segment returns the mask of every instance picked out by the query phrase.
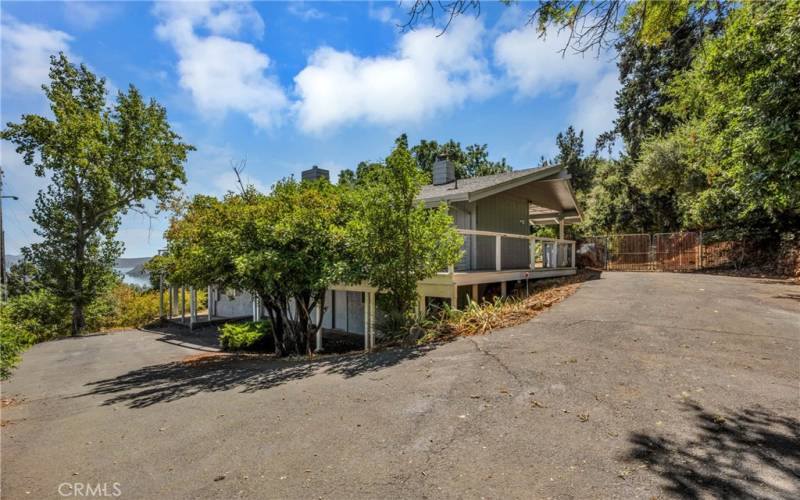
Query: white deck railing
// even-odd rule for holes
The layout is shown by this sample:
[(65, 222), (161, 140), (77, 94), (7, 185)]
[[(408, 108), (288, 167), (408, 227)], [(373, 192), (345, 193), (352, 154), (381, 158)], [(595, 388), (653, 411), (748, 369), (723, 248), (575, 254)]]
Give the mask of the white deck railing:
[(498, 271), (528, 269), (529, 270), (575, 268), (575, 241), (516, 234), (476, 230), (456, 229), (464, 238), (463, 255), (460, 261), (449, 267), (448, 272)]

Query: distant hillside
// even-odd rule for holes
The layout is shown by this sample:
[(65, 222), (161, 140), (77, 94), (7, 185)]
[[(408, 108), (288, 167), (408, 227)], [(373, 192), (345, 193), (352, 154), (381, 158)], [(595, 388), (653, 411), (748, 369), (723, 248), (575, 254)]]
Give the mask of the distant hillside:
[(125, 274), (130, 276), (148, 278), (150, 273), (144, 267), (146, 263), (142, 263), (134, 267)]
[[(116, 260), (115, 268), (129, 270), (125, 273), (131, 276), (146, 277), (150, 274), (144, 269), (144, 266), (152, 257), (139, 257), (137, 258), (120, 258)], [(23, 258), (19, 255), (6, 254), (5, 261), (7, 270), (13, 265)]]
[(137, 267), (142, 266), (148, 262), (152, 257), (140, 257), (138, 258), (120, 258), (116, 260), (115, 267), (120, 268), (133, 268)]
[(15, 255), (7, 254), (6, 253), (5, 258), (6, 267), (9, 267), (17, 262), (23, 258), (19, 255)]

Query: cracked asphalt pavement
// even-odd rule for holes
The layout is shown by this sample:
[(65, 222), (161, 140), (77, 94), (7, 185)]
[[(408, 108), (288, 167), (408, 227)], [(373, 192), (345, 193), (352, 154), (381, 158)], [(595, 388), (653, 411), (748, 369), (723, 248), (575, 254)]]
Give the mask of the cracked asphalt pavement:
[(571, 297), (527, 323), (479, 337), (465, 338), (432, 348), (324, 358), (312, 363), (256, 360), (232, 360), (183, 363), (184, 357), (214, 350), (205, 339), (132, 331), (50, 342), (32, 347), (12, 379), (3, 384), (3, 398), (14, 398), (2, 411), (2, 496), (7, 499), (58, 498), (60, 484), (117, 484), (122, 498), (647, 498), (673, 497), (798, 498), (800, 490), (800, 287), (783, 282), (696, 274), (604, 273), (600, 279), (587, 282)]

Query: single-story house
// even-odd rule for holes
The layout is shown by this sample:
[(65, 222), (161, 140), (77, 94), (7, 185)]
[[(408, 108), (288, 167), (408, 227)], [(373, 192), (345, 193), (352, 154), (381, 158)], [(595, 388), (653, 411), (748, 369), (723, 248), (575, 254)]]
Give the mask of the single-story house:
[[(463, 254), (459, 261), (418, 285), (419, 309), (423, 312), (435, 304), (445, 302), (461, 308), (469, 298), (475, 301), (494, 296), (502, 296), (524, 289), (528, 280), (575, 274), (575, 241), (564, 239), (564, 225), (581, 222), (581, 214), (565, 168), (558, 165), (546, 166), (465, 179), (456, 179), (454, 165), (445, 159), (434, 164), (432, 184), (423, 186), (417, 199), (432, 208), (446, 202), (457, 229), (464, 237)], [(370, 348), (374, 343), (376, 313), (375, 288), (365, 283), (357, 285), (335, 285), (327, 292), (326, 305), (321, 317), (324, 328), (365, 335), (365, 348)], [(209, 289), (209, 306), (211, 318), (252, 316), (257, 319), (264, 313), (248, 292)], [(544, 238), (531, 235), (531, 225), (558, 225), (560, 238)], [(303, 172), (303, 178), (326, 176), (328, 172), (320, 169)]]

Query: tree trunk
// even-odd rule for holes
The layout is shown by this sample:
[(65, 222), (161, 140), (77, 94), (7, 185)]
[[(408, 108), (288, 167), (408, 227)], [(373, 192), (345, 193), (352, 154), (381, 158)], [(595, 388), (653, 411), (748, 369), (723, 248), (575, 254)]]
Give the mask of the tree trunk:
[(84, 302), (84, 276), (85, 242), (83, 236), (82, 225), (79, 225), (79, 229), (76, 242), (72, 298), (71, 296), (72, 308), (72, 336), (77, 336), (85, 329)]
[(271, 303), (265, 303), (269, 317), (271, 322), (274, 346), (274, 353), (276, 357), (281, 357), (285, 356), (286, 351), (284, 347), (284, 342), (285, 334), (284, 325), (279, 310)]
[(73, 301), (72, 308), (72, 328), (71, 335), (76, 336), (80, 334), (84, 329), (86, 325), (85, 324), (84, 307), (81, 301)]

